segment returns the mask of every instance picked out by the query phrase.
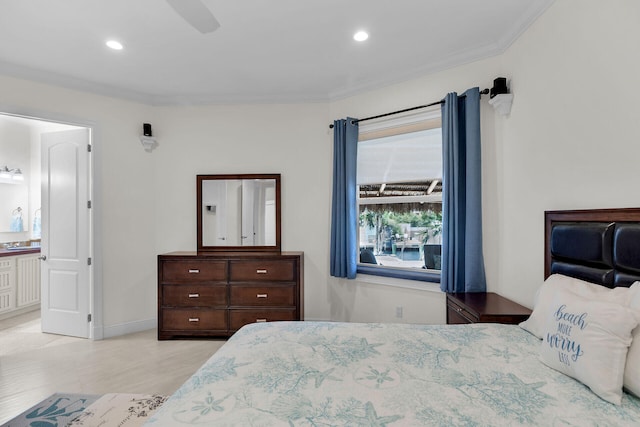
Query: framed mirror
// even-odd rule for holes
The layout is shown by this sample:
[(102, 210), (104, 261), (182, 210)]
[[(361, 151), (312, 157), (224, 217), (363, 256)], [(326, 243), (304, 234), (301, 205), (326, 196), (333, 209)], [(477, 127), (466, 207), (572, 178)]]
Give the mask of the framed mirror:
[(215, 252), (228, 251), (258, 252), (273, 251), (277, 252), (281, 251), (280, 188), (280, 174), (223, 174), (219, 175), (197, 175), (197, 252)]

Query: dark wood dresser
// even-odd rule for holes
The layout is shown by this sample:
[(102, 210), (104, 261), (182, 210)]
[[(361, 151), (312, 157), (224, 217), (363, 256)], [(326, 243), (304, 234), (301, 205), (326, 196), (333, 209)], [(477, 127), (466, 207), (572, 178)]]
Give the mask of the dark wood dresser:
[(448, 293), (446, 298), (447, 304), (447, 324), (490, 323), (517, 324), (527, 319), (531, 313), (531, 310), (495, 293)]
[(192, 337), (226, 337), (231, 335), (245, 324), (256, 322), (295, 320), (303, 320), (303, 252), (267, 252), (253, 253), (212, 252), (206, 253), (186, 252), (173, 252), (158, 256), (158, 340)]

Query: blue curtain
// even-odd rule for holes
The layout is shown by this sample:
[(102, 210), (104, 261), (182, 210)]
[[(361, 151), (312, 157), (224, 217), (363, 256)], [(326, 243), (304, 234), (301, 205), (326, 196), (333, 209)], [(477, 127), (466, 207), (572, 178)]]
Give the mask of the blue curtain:
[(443, 167), (443, 233), (441, 289), (446, 292), (486, 292), (486, 284), (482, 245), (481, 171), (480, 110), (480, 95), (478, 87), (467, 90), (461, 97), (454, 93), (448, 94), (442, 107)]
[(357, 227), (358, 216), (356, 204), (356, 176), (358, 127), (353, 118), (334, 121), (334, 150), (332, 210), (330, 254), (330, 274), (335, 277), (345, 277), (351, 279), (356, 278), (358, 244)]

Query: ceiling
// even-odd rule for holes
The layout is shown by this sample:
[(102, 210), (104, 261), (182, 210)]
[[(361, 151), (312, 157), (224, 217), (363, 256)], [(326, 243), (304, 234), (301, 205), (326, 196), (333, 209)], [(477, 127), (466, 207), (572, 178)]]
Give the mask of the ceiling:
[[(337, 99), (502, 53), (554, 0), (202, 0), (222, 26), (215, 31), (204, 35), (189, 25), (163, 0), (0, 0), (0, 73), (155, 105), (285, 102), (323, 102)], [(353, 40), (352, 35), (361, 28), (369, 31), (369, 40), (360, 43)], [(125, 47), (120, 52), (105, 47), (107, 39), (118, 39)]]

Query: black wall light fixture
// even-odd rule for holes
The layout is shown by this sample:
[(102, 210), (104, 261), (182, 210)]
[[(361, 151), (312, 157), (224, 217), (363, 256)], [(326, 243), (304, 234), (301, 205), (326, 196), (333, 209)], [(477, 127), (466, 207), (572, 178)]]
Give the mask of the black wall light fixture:
[(513, 94), (509, 93), (509, 89), (507, 85), (507, 79), (504, 77), (499, 77), (494, 79), (493, 86), (490, 91), (490, 95), (489, 104), (493, 106), (495, 111), (500, 115), (505, 116), (510, 114), (513, 101)]
[(151, 152), (158, 144), (156, 140), (153, 136), (152, 131), (151, 124), (147, 123), (143, 123), (143, 133), (140, 137), (140, 141), (144, 148), (146, 152)]

